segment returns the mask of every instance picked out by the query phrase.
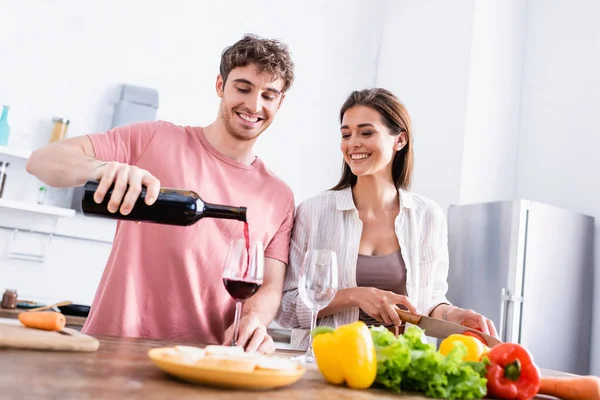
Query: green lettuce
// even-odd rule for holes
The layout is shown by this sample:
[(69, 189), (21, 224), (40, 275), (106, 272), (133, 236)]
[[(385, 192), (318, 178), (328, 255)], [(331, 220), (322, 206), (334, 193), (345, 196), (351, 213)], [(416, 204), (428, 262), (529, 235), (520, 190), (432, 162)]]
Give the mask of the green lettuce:
[(484, 362), (465, 362), (461, 360), (468, 350), (462, 343), (457, 343), (451, 352), (446, 356), (436, 351), (435, 346), (424, 341), (423, 331), (415, 326), (409, 326), (403, 335), (397, 337), (384, 327), (374, 327), (370, 328), (377, 354), (377, 374), (375, 385), (393, 392), (409, 391), (422, 393), (429, 397), (448, 399), (479, 399), (487, 395)]

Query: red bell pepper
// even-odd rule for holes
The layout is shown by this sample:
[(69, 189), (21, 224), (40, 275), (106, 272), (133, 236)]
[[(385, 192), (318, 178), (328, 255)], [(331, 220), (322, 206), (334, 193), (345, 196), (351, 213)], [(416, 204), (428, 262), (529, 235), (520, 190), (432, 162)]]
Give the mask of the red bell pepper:
[(530, 353), (523, 347), (518, 344), (512, 343), (503, 343), (495, 346), (487, 353), (488, 363), (486, 377), (488, 381), (487, 385), (488, 395), (501, 399), (508, 400), (525, 400), (532, 399), (538, 392), (540, 385), (540, 373)]

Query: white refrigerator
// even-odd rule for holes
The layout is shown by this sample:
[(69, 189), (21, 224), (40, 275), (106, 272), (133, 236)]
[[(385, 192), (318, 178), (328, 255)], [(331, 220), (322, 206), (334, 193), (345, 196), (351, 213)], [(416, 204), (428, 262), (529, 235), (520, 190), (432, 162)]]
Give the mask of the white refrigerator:
[(534, 201), (521, 200), (450, 206), (448, 214), (449, 252), (450, 258), (448, 299), (459, 307), (473, 309), (493, 320), (502, 340), (521, 344), (531, 351), (536, 362), (540, 367), (580, 374), (590, 374), (591, 320), (593, 306), (594, 240), (594, 218)]

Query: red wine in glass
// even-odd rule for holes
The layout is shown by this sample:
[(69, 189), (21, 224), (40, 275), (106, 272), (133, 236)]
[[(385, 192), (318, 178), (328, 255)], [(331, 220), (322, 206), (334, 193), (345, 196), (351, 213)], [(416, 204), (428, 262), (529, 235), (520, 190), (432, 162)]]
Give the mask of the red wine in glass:
[(237, 301), (243, 301), (249, 298), (256, 293), (261, 286), (261, 283), (250, 281), (241, 280), (226, 278), (222, 278), (226, 289), (232, 298)]

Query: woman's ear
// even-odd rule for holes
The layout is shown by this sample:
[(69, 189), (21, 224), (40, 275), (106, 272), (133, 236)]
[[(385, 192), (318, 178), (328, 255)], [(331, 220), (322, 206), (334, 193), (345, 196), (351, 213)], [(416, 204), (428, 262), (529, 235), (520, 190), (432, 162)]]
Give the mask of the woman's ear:
[(407, 141), (406, 138), (406, 133), (407, 132), (403, 131), (398, 135), (396, 135), (396, 141), (395, 148), (398, 152), (399, 151), (405, 146)]

